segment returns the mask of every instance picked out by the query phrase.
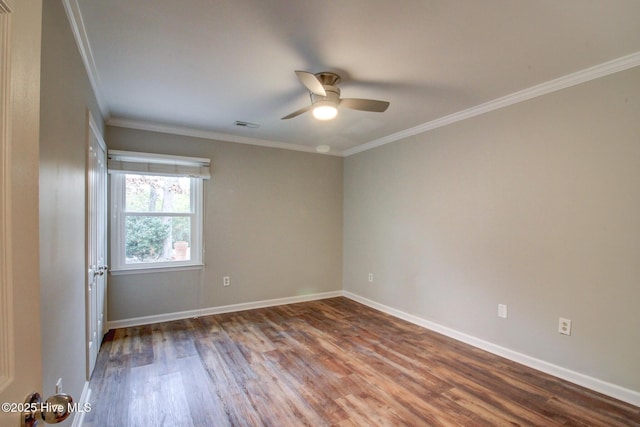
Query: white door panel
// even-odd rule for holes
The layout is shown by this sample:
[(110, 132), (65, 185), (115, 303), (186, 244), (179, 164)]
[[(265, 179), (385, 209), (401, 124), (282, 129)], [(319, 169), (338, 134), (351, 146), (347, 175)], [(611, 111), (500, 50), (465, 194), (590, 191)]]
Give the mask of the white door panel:
[(88, 273), (86, 301), (87, 307), (87, 376), (90, 377), (96, 361), (99, 348), (104, 332), (104, 322), (105, 300), (107, 268), (106, 249), (106, 194), (107, 189), (106, 148), (96, 125), (89, 115), (87, 174), (87, 269)]
[[(38, 239), (38, 174), (37, 170), (39, 138), (39, 88), (41, 16), (42, 2), (35, 1), (0, 0), (0, 403), (13, 404), (23, 403), (27, 394), (36, 391), (42, 391), (42, 351), (40, 341), (40, 297)], [(4, 407), (0, 411), (0, 426), (16, 427), (20, 425), (19, 414), (12, 410), (18, 407)], [(20, 171), (20, 179), (15, 178), (14, 171)], [(12, 98), (11, 93), (20, 94)]]

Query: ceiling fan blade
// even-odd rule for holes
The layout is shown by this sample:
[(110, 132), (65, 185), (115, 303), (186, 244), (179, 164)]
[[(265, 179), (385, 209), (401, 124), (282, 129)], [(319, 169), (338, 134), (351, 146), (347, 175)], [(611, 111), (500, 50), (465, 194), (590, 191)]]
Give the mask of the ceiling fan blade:
[(313, 106), (309, 105), (298, 110), (280, 119), (283, 120), (290, 119), (302, 114), (310, 110), (312, 107)]
[(314, 74), (308, 72), (302, 71), (295, 71), (296, 75), (301, 82), (311, 93), (322, 96), (326, 96), (326, 92), (322, 84)]
[(350, 98), (346, 98), (341, 100), (340, 107), (364, 111), (375, 112), (383, 112), (387, 109), (390, 104), (389, 102), (385, 101), (366, 99)]

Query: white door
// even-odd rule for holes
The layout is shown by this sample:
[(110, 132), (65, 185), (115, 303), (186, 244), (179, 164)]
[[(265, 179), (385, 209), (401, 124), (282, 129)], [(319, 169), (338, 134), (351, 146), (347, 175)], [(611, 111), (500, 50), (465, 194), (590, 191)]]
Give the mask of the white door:
[(87, 312), (87, 378), (89, 378), (94, 368), (102, 338), (104, 334), (106, 279), (107, 275), (106, 244), (106, 231), (107, 207), (106, 203), (107, 187), (106, 147), (94, 122), (89, 114), (87, 177), (87, 286), (86, 298)]
[[(42, 2), (35, 1), (0, 0), (0, 403), (4, 404), (0, 413), (0, 426), (16, 427), (20, 426), (19, 415), (12, 411), (17, 406), (5, 406), (23, 402), (27, 393), (42, 392), (42, 350), (40, 346), (40, 320), (38, 232), (38, 193), (39, 99), (41, 14)], [(19, 171), (20, 175), (12, 176), (14, 171)]]

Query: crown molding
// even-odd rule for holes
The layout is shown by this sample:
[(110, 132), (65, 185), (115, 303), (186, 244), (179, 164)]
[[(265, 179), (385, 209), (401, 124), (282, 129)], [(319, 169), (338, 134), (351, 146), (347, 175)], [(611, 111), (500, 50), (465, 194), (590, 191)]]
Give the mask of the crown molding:
[[(531, 87), (478, 105), (395, 133), (342, 151), (338, 150), (321, 154), (346, 157), (467, 119), (573, 86), (635, 67), (640, 66), (640, 51), (554, 79)], [(196, 137), (245, 144), (316, 153), (315, 148), (303, 145), (246, 137), (190, 128), (118, 118), (107, 119), (107, 125)], [(74, 37), (84, 64), (94, 93), (103, 116), (108, 118), (110, 115), (108, 107), (102, 95), (100, 81), (91, 48), (77, 0), (62, 0), (68, 17)]]
[(115, 117), (107, 120), (106, 125), (111, 126), (164, 133), (185, 136), (228, 142), (252, 145), (313, 153), (317, 154), (337, 156), (342, 157), (342, 152), (333, 150), (327, 153), (318, 153), (314, 147), (255, 138), (246, 137), (211, 131), (170, 125), (145, 121), (133, 120)]
[(632, 68), (640, 66), (640, 51), (580, 71), (563, 76), (487, 102), (422, 124), (369, 142), (344, 151), (342, 156), (346, 157), (422, 133), (460, 121), (525, 101), (599, 78)]
[(98, 72), (93, 55), (80, 9), (78, 4), (78, 0), (63, 0), (63, 5), (69, 21), (71, 29), (84, 65), (99, 108), (104, 118), (109, 116), (109, 110), (107, 104), (102, 95), (100, 80)]
[[(324, 154), (342, 157), (346, 157), (394, 142), (470, 118), (548, 94), (583, 83), (629, 69), (640, 66), (640, 51), (536, 85), (531, 87), (475, 106), (369, 142), (341, 151), (337, 150)], [(107, 121), (107, 125), (159, 132), (261, 146), (316, 153), (315, 148), (301, 145), (239, 136), (215, 132), (119, 118), (114, 118)]]

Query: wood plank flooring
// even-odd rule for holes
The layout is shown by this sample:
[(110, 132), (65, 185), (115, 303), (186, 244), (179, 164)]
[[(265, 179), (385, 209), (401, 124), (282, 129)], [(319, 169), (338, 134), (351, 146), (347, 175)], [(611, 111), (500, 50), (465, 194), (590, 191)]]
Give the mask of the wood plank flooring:
[(346, 298), (333, 298), (324, 300), (109, 331), (104, 341), (90, 385), (92, 410), (85, 418), (85, 426), (103, 427), (174, 426), (398, 426), (640, 426), (640, 408), (598, 394), (376, 311)]

